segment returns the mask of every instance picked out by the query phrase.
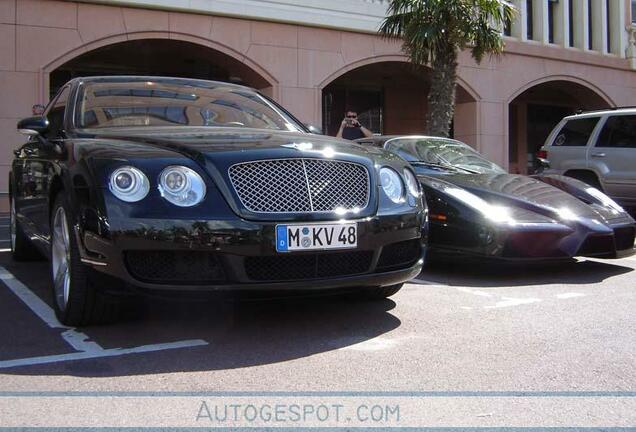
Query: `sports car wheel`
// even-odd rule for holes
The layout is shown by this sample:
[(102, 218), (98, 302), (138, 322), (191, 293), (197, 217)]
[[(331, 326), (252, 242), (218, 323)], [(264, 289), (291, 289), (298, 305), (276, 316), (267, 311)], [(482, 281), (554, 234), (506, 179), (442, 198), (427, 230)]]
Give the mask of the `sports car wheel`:
[(61, 323), (72, 326), (78, 326), (102, 323), (111, 321), (117, 316), (119, 308), (115, 299), (98, 290), (91, 279), (89, 269), (81, 261), (77, 245), (73, 237), (69, 217), (70, 213), (63, 194), (58, 194), (53, 207), (51, 223), (51, 272), (55, 311), (57, 316)]
[(397, 284), (389, 286), (381, 287), (372, 287), (364, 289), (364, 297), (368, 299), (375, 300), (381, 300), (389, 297), (395, 294), (402, 288), (403, 284)]
[(11, 196), (10, 203), (10, 237), (12, 256), (14, 260), (19, 261), (31, 260), (41, 258), (40, 254), (30, 240), (24, 233), (17, 219), (16, 214), (14, 198)]

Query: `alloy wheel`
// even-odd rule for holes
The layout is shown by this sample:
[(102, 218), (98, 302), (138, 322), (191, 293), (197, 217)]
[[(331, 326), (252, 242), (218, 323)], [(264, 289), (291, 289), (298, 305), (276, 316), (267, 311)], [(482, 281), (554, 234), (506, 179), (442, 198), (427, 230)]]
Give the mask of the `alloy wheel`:
[(52, 230), (52, 272), (55, 298), (59, 309), (63, 311), (66, 309), (69, 297), (71, 279), (70, 272), (70, 238), (69, 234), (66, 214), (63, 207), (59, 207), (55, 213)]

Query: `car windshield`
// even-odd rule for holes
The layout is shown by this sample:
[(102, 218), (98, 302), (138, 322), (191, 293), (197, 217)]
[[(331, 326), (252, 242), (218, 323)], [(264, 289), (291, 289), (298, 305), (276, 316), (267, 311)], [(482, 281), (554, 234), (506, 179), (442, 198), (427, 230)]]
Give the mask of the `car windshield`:
[(434, 168), (450, 170), (458, 170), (475, 173), (505, 173), (503, 169), (494, 163), (490, 162), (469, 146), (459, 141), (441, 138), (417, 137), (392, 138), (386, 142), (385, 148), (390, 151), (400, 156), (413, 164), (419, 164), (428, 165)]
[(180, 80), (150, 80), (146, 81), (99, 81), (86, 83), (80, 89), (78, 108), (75, 119), (75, 126), (80, 129), (133, 127), (184, 126), (209, 127), (233, 127), (298, 131), (304, 130), (294, 119), (266, 98), (258, 93), (245, 88), (213, 82)]

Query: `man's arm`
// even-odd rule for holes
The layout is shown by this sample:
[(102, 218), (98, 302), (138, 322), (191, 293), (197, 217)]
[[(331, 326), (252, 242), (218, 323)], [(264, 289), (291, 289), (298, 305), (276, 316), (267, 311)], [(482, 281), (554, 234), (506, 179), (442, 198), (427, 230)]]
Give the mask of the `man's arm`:
[(346, 123), (344, 119), (341, 123), (340, 127), (336, 135), (337, 138), (342, 138), (343, 131), (343, 127), (344, 129)]
[(373, 132), (372, 132), (366, 128), (364, 126), (360, 125), (360, 129), (366, 138), (367, 137), (371, 137), (373, 134)]

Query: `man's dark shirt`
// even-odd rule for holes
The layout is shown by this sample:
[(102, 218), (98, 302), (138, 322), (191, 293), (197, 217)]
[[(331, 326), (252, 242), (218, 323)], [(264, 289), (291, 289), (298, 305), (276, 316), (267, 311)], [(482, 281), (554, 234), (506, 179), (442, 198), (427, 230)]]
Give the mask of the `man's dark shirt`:
[(342, 138), (350, 140), (354, 140), (357, 139), (362, 138), (365, 136), (360, 127), (344, 127), (343, 130), (342, 134)]

